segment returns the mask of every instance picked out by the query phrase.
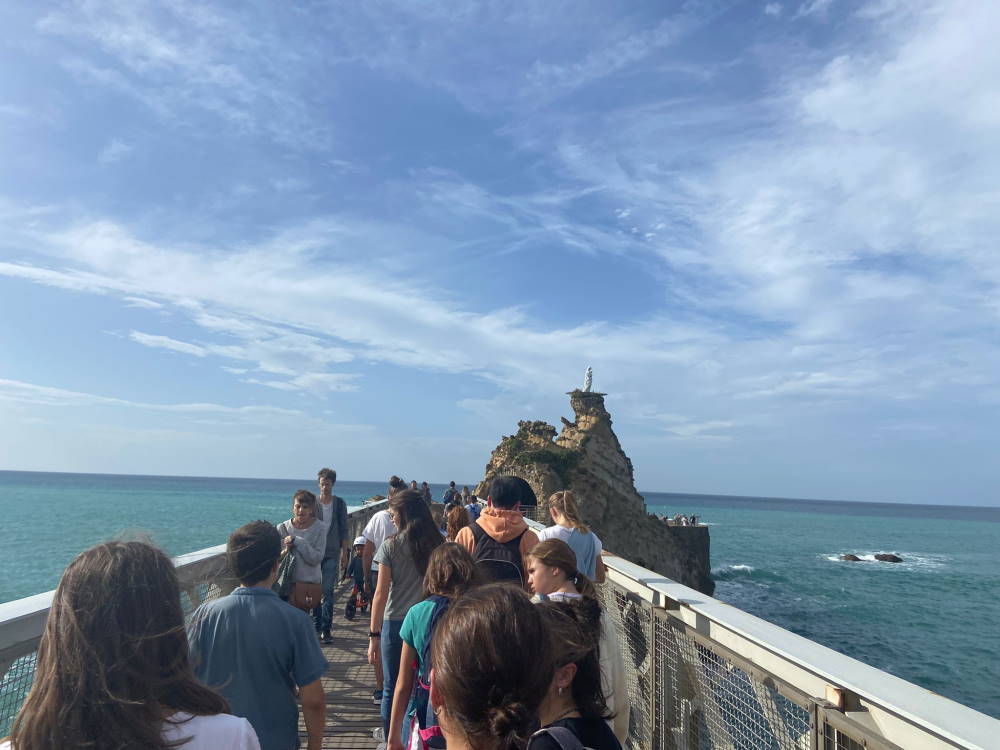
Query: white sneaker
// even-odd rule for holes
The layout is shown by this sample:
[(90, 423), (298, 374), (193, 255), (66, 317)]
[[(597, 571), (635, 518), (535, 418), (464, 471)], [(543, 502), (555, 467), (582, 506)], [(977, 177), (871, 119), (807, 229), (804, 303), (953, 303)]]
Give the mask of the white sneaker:
[[(383, 744), (385, 740), (384, 732), (383, 728), (380, 726), (373, 729), (372, 734), (373, 739)], [(384, 750), (384, 744), (381, 748)]]

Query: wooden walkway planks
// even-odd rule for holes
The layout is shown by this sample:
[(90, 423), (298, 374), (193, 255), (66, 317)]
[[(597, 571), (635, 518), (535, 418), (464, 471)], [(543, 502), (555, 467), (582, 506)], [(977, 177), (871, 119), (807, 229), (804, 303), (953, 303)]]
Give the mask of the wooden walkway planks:
[[(322, 680), (326, 696), (326, 729), (323, 747), (341, 750), (375, 750), (379, 743), (373, 738), (372, 730), (381, 726), (379, 707), (372, 702), (372, 692), (375, 685), (374, 668), (367, 663), (369, 612), (359, 612), (352, 622), (344, 617), (344, 604), (351, 591), (351, 584), (347, 583), (338, 588), (335, 604), (332, 631), (335, 643), (321, 646), (330, 665)], [(300, 728), (302, 747), (306, 747), (305, 727), (300, 712)]]

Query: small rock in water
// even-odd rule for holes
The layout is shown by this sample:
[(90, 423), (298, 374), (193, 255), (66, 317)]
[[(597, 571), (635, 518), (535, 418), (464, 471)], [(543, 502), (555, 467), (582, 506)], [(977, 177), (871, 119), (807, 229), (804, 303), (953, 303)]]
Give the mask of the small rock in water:
[(841, 556), (841, 560), (846, 561), (861, 561), (861, 558), (854, 554), (846, 554)]
[(894, 563), (898, 563), (903, 562), (902, 558), (894, 554), (888, 553), (881, 553), (874, 555), (875, 559), (881, 561)]

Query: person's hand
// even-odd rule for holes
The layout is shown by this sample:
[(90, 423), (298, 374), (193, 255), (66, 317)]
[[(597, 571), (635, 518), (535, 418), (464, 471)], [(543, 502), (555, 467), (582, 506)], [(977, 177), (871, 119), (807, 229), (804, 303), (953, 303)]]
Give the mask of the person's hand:
[(294, 537), (290, 535), (286, 536), (283, 540), (283, 544), (287, 547), (289, 547), (293, 546), (294, 542)]
[(380, 656), (379, 639), (371, 638), (369, 639), (368, 654), (368, 663), (371, 665), (377, 665), (380, 660)]
[(391, 735), (387, 741), (387, 750), (404, 750), (401, 738), (398, 733), (391, 733)]

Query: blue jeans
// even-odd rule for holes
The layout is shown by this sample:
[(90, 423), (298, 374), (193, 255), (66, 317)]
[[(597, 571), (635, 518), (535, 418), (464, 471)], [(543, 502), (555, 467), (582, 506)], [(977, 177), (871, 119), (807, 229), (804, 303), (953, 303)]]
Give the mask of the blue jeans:
[(380, 649), (383, 669), (384, 687), (381, 708), (381, 715), (384, 732), (388, 735), (390, 718), (395, 684), (398, 676), (403, 642), (400, 633), (403, 620), (386, 620), (382, 623)]
[(312, 612), (315, 624), (316, 630), (330, 630), (332, 626), (334, 599), (334, 589), (339, 573), (339, 558), (326, 558), (321, 562), (322, 578), (322, 596), (321, 603), (316, 606)]

